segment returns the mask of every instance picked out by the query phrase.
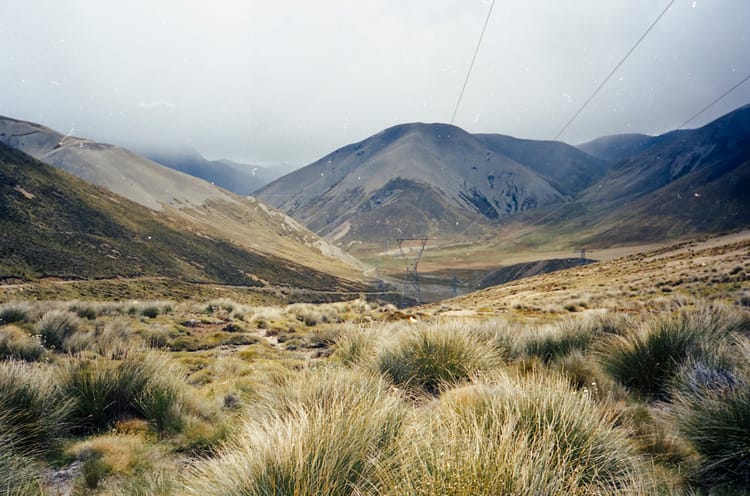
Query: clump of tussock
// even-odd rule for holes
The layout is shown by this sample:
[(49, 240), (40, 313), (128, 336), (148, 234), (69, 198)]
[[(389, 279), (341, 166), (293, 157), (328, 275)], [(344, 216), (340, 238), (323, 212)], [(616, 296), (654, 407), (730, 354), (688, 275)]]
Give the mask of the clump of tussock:
[(600, 347), (598, 356), (602, 365), (607, 372), (630, 390), (649, 400), (666, 400), (669, 396), (669, 386), (679, 370), (681, 364), (690, 359), (698, 360), (712, 354), (715, 349), (734, 335), (746, 331), (748, 327), (748, 319), (740, 313), (724, 307), (700, 306), (693, 309), (685, 309), (675, 312), (657, 316), (644, 323), (641, 328), (622, 336), (615, 336)]
[(405, 409), (400, 399), (391, 392), (384, 381), (352, 371), (334, 371), (322, 370), (304, 374), (306, 380), (285, 385), (283, 398), (276, 398), (282, 403), (262, 414), (251, 415), (245, 426), (227, 444), (214, 459), (196, 463), (183, 489), (184, 494), (233, 496), (278, 494), (315, 495), (339, 495), (362, 494), (377, 487), (375, 477), (380, 465), (394, 463), (394, 448), (405, 418)]
[(0, 451), (0, 486), (4, 494), (11, 496), (41, 496), (45, 493), (38, 477), (39, 468), (33, 458), (17, 450), (17, 441), (10, 432), (8, 432), (2, 415), (0, 415), (0, 446), (4, 447)]
[(44, 346), (51, 349), (62, 349), (65, 340), (76, 332), (82, 327), (82, 323), (79, 317), (75, 314), (71, 312), (60, 310), (52, 310), (45, 313), (36, 324), (36, 330), (41, 339)]
[(578, 350), (573, 351), (550, 364), (550, 369), (558, 371), (562, 376), (567, 378), (572, 387), (595, 400), (624, 400), (627, 396), (622, 386), (606, 374), (598, 363), (589, 356)]
[(286, 308), (286, 312), (293, 318), (303, 323), (307, 326), (313, 326), (325, 323), (334, 323), (339, 322), (339, 308), (333, 305), (317, 305), (300, 303), (291, 305)]
[(576, 350), (585, 353), (596, 340), (602, 336), (610, 334), (620, 335), (625, 333), (633, 326), (626, 318), (604, 314), (595, 314), (582, 317), (571, 317), (563, 319), (551, 324), (529, 329), (516, 339), (513, 348), (513, 355), (519, 357), (539, 357), (545, 364), (565, 356)]
[(565, 379), (548, 374), (530, 375), (516, 379), (499, 376), (486, 383), (468, 385), (445, 391), (435, 408), (413, 422), (400, 442), (399, 463), (394, 467), (388, 467), (381, 473), (379, 494), (472, 495), (517, 494), (654, 494), (655, 484), (648, 465), (636, 452), (627, 432), (616, 425), (616, 419), (590, 399), (569, 389)]
[(221, 298), (212, 300), (206, 304), (205, 312), (211, 314), (211, 313), (224, 312), (230, 314), (240, 305), (236, 302), (228, 298)]
[(67, 310), (76, 314), (80, 318), (90, 320), (95, 320), (100, 313), (103, 306), (102, 303), (85, 301), (72, 301), (67, 306)]
[(29, 303), (21, 301), (14, 302), (10, 302), (0, 305), (0, 325), (7, 324), (28, 322), (32, 320), (33, 316), (33, 311), (31, 306)]
[(130, 477), (125, 478), (111, 489), (108, 492), (113, 496), (169, 496), (175, 494), (178, 485), (175, 479), (175, 475), (171, 471), (163, 470), (152, 472), (140, 472)]
[(94, 336), (92, 345), (89, 348), (102, 356), (111, 359), (119, 359), (127, 355), (130, 350), (142, 344), (142, 339), (134, 333), (130, 321), (123, 317), (118, 317), (104, 323), (101, 327), (98, 327)]
[(672, 417), (682, 435), (689, 440), (700, 456), (697, 472), (694, 476), (697, 483), (707, 488), (722, 485), (728, 485), (740, 488), (747, 488), (750, 483), (750, 466), (748, 454), (750, 450), (750, 377), (745, 373), (728, 381), (723, 378), (710, 384), (702, 385), (692, 391), (681, 391), (675, 394), (671, 408)]
[(72, 402), (71, 422), (77, 431), (86, 432), (98, 431), (109, 426), (116, 420), (125, 416), (136, 416), (147, 419), (158, 433), (178, 432), (182, 424), (180, 393), (182, 374), (170, 361), (166, 352), (131, 350), (119, 362), (78, 359), (69, 366), (62, 377), (63, 392)]
[(378, 334), (369, 329), (365, 329), (358, 326), (351, 326), (347, 325), (342, 328), (339, 336), (336, 342), (333, 358), (337, 362), (347, 366), (357, 366), (368, 367), (374, 359), (379, 341)]
[(70, 410), (70, 402), (64, 397), (57, 378), (56, 371), (47, 366), (17, 362), (2, 362), (0, 368), (0, 432), (6, 432), (14, 438), (16, 446), (29, 450), (42, 450), (54, 446), (66, 428), (65, 420)]
[(137, 302), (128, 303), (126, 311), (128, 315), (140, 315), (147, 318), (155, 318), (162, 314), (170, 313), (173, 309), (173, 303), (166, 301), (155, 301)]
[(13, 325), (0, 327), (0, 359), (22, 360), (31, 362), (36, 361), (42, 356), (44, 350), (37, 336), (32, 336), (22, 329)]
[(469, 333), (439, 324), (410, 327), (395, 326), (392, 339), (384, 342), (375, 358), (375, 368), (396, 385), (437, 395), (442, 388), (464, 382), (476, 374), (493, 370), (502, 365), (502, 357), (492, 348), (477, 340)]

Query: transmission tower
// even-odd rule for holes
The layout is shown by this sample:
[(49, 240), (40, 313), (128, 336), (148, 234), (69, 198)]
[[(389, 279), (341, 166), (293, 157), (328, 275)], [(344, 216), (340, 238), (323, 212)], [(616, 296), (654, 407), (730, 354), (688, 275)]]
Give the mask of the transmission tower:
[(467, 288), (467, 284), (461, 280), (454, 274), (452, 277), (451, 282), (451, 296), (455, 298), (458, 294), (458, 290), (459, 286), (463, 288)]
[[(404, 261), (405, 267), (404, 283), (400, 305), (404, 308), (406, 301), (407, 293), (412, 293), (417, 304), (421, 304), (421, 291), (418, 270), (418, 265), (421, 260), (427, 242), (429, 237), (423, 237), (421, 238), (397, 238), (396, 241), (398, 245), (400, 254)], [(415, 249), (411, 251), (413, 256), (409, 257), (404, 247), (405, 241), (418, 241), (419, 243)]]
[(579, 252), (580, 254), (580, 265), (584, 265), (587, 263), (586, 260), (586, 252), (591, 253), (594, 251), (584, 248), (579, 249), (581, 250), (574, 250), (574, 252)]

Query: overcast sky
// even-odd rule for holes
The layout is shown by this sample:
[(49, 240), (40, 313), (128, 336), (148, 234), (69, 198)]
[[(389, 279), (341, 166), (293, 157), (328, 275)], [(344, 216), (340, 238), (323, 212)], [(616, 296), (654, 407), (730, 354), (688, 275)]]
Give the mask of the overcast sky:
[[(191, 146), (210, 158), (224, 157), (251, 163), (309, 163), (338, 148), (401, 122), (449, 122), (490, 5), (490, 0), (199, 0), (0, 0), (0, 114), (42, 123), (58, 130), (113, 143), (146, 143)], [(471, 132), (508, 134), (525, 138), (552, 139), (667, 4), (669, 0), (497, 0), (455, 124)], [(677, 0), (672, 8), (595, 99), (560, 139), (575, 144), (601, 135), (628, 132), (657, 134), (674, 128), (750, 73), (750, 0)], [(750, 101), (750, 81), (689, 126), (697, 126)]]

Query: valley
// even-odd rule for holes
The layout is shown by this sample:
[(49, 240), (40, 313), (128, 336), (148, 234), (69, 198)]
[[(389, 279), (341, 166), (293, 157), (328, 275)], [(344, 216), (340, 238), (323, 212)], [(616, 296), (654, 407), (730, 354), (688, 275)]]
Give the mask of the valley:
[[(750, 227), (745, 186), (748, 145), (745, 108), (701, 130), (664, 137), (611, 137), (583, 146), (597, 158), (567, 145), (461, 133), (447, 126), (406, 125), (386, 130), (375, 139), (347, 147), (262, 189), (260, 198), (289, 193), (280, 211), (256, 198), (243, 197), (115, 147), (63, 136), (39, 125), (4, 119), (0, 147), (0, 433), (0, 484), (15, 496), (323, 494), (340, 495), (610, 494), (643, 495), (746, 494), (750, 373)], [(424, 180), (446, 155), (465, 166), (466, 184), (445, 164), (443, 187)], [(496, 180), (469, 186), (476, 157), (486, 158), (480, 174)], [(674, 172), (648, 152), (669, 153)], [(129, 183), (119, 172), (134, 160)]]

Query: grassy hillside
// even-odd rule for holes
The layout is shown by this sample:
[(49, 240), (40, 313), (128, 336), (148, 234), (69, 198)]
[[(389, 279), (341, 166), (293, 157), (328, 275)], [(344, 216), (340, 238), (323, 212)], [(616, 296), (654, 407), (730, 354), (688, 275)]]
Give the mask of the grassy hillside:
[(185, 226), (169, 220), (166, 216), (120, 197), (39, 162), (16, 150), (0, 144), (0, 278), (30, 280), (42, 277), (54, 277), (80, 279), (149, 276), (165, 276), (189, 280), (253, 286), (263, 285), (263, 280), (275, 285), (332, 289), (351, 286), (342, 280), (280, 258), (243, 249), (224, 240), (202, 237), (186, 231)]
[(7, 493), (21, 496), (82, 495), (302, 495), (547, 495), (745, 495), (749, 486), (750, 419), (750, 295), (742, 290), (750, 272), (747, 256), (749, 233), (682, 244), (607, 263), (596, 263), (520, 281), (406, 313), (360, 300), (320, 305), (261, 306), (231, 299), (144, 302), (15, 300), (0, 305), (0, 437), (7, 447), (0, 455), (0, 483)]

